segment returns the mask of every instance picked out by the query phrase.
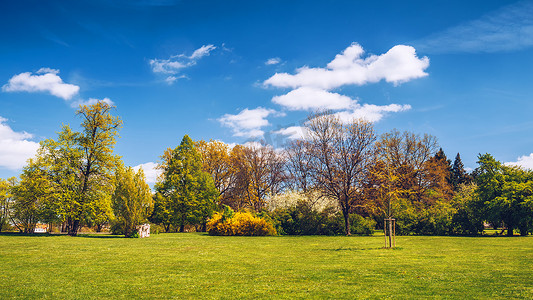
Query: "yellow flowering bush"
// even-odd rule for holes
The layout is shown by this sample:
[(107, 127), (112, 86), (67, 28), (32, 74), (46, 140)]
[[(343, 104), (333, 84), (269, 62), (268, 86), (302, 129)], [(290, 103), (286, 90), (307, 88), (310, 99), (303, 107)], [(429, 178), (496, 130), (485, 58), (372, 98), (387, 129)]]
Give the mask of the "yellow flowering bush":
[(232, 235), (239, 236), (267, 236), (276, 235), (277, 233), (273, 225), (264, 219), (259, 217), (254, 216), (248, 212), (238, 212), (227, 218), (223, 213), (216, 213), (210, 220), (207, 225), (208, 231), (210, 235), (217, 235), (228, 236)]

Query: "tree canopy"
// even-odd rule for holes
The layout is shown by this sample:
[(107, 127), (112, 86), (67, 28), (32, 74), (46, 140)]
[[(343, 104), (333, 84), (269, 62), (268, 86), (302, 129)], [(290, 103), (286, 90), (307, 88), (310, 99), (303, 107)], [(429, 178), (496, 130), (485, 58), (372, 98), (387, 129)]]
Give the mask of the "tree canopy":
[(211, 176), (203, 170), (201, 155), (197, 152), (192, 139), (185, 134), (179, 146), (173, 150), (167, 149), (162, 157), (163, 161), (161, 167), (163, 172), (161, 181), (156, 184), (156, 189), (157, 195), (155, 199), (156, 203), (154, 214), (156, 216), (164, 216), (164, 211), (168, 211), (171, 224), (183, 232), (186, 224), (199, 224), (205, 232), (208, 217), (209, 218), (215, 208), (215, 203), (218, 196), (218, 192), (215, 187)]

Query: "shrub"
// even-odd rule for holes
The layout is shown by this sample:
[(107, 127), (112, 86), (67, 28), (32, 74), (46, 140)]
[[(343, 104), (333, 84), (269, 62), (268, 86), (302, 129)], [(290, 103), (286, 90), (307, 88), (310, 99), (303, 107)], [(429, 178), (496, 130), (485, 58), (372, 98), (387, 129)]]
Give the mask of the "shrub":
[[(279, 209), (273, 212), (272, 216), (275, 221), (277, 231), (281, 234), (292, 235), (340, 235), (344, 234), (344, 220), (341, 213), (337, 211), (332, 207), (327, 207), (320, 211), (312, 208), (304, 202), (299, 202), (294, 206), (283, 209)], [(373, 219), (368, 218), (364, 218), (356, 214), (350, 214), (350, 229), (352, 234), (369, 235), (373, 234), (376, 223)]]
[(162, 226), (158, 224), (150, 223), (150, 234), (158, 234), (164, 232), (165, 232), (165, 228)]
[[(372, 235), (376, 226), (376, 221), (371, 218), (365, 218), (357, 214), (350, 214), (350, 230), (352, 234), (363, 235)], [(344, 224), (344, 221), (341, 215), (340, 217), (341, 225)]]
[(272, 216), (275, 221), (277, 231), (281, 234), (292, 235), (333, 235), (342, 234), (343, 230), (343, 225), (339, 223), (336, 217), (338, 215), (331, 209), (325, 209), (322, 211), (318, 211), (309, 207), (310, 206), (303, 202), (299, 202), (294, 206), (283, 209), (279, 209), (273, 212)]
[(229, 209), (226, 208), (224, 213), (216, 213), (209, 221), (207, 225), (208, 231), (210, 235), (215, 235), (228, 236), (232, 235), (241, 236), (267, 236), (276, 235), (277, 233), (273, 225), (263, 218), (254, 216), (248, 212), (240, 212), (234, 213)]

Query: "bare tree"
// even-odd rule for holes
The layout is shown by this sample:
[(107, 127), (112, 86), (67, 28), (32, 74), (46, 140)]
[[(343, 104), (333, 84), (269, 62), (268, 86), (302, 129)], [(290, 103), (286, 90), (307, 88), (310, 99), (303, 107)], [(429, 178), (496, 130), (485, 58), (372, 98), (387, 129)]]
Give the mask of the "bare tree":
[(266, 197), (275, 195), (281, 191), (283, 182), (285, 181), (284, 166), (284, 162), (283, 157), (274, 150), (271, 146), (260, 144), (253, 144), (246, 147), (244, 153), (244, 161), (247, 167), (248, 183), (248, 204), (256, 211), (260, 211), (264, 209)]
[(338, 203), (343, 214), (346, 235), (351, 235), (349, 215), (353, 212), (355, 207), (364, 205), (362, 191), (364, 179), (364, 172), (373, 157), (373, 145), (376, 139), (372, 123), (359, 119), (355, 119), (348, 123), (344, 123), (335, 115), (327, 113), (318, 113), (310, 116), (306, 124), (309, 134), (306, 139), (309, 148), (311, 176), (322, 195), (335, 199)]
[(305, 194), (311, 190), (313, 185), (312, 178), (310, 171), (310, 164), (311, 162), (309, 154), (310, 148), (307, 141), (299, 140), (295, 140), (288, 143), (285, 149), (285, 154), (287, 158), (286, 168), (287, 170), (288, 185), (293, 189), (301, 192)]

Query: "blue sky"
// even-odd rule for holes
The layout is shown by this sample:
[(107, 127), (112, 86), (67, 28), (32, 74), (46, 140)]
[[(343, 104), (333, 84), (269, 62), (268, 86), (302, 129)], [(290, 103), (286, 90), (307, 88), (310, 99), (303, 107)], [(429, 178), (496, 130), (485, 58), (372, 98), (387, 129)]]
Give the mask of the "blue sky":
[(533, 168), (533, 71), (533, 2), (497, 1), (192, 1), (22, 1), (0, 2), (0, 123), (0, 177), (18, 176), (26, 158), (33, 155), (39, 141), (55, 137), (63, 123), (77, 127), (80, 122), (75, 115), (76, 105), (101, 100), (113, 103), (124, 124), (115, 150), (129, 166), (143, 165), (153, 180), (153, 172), (149, 170), (166, 148), (177, 146), (186, 133), (194, 139), (215, 139), (230, 143), (242, 143), (263, 138), (280, 148), (285, 139), (301, 135), (300, 125), (310, 111), (325, 108), (332, 109), (342, 118), (361, 117), (374, 121), (377, 132), (382, 133), (394, 128), (435, 135), (451, 160), (459, 152), (466, 166), (474, 169), (477, 153), (491, 153), (499, 160)]

